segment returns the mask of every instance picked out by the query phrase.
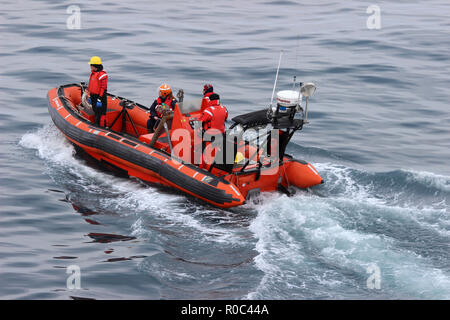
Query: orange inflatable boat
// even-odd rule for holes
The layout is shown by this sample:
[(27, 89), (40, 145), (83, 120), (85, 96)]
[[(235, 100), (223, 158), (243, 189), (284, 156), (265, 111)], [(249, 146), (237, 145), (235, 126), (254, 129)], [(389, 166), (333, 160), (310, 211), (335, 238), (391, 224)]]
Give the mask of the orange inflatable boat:
[[(254, 112), (235, 117), (223, 138), (222, 144), (210, 153), (211, 161), (204, 165), (196, 164), (194, 150), (199, 144), (195, 138), (200, 134), (196, 125), (201, 114), (200, 109), (186, 111), (181, 101), (171, 115), (162, 121), (154, 133), (148, 133), (147, 122), (149, 115), (147, 107), (121, 97), (108, 94), (106, 121), (106, 126), (97, 126), (94, 122), (94, 113), (84, 102), (84, 84), (69, 84), (48, 90), (48, 109), (51, 117), (56, 126), (77, 149), (86, 153), (111, 170), (118, 170), (128, 176), (135, 177), (147, 182), (161, 184), (174, 188), (218, 207), (227, 208), (241, 205), (249, 198), (261, 192), (275, 191), (292, 192), (292, 186), (306, 188), (322, 183), (322, 179), (312, 165), (304, 161), (294, 159), (285, 153), (286, 147), (295, 131), (300, 130), (305, 122), (305, 118), (295, 119), (299, 109), (304, 110), (296, 103), (295, 108), (283, 107), (283, 95), (277, 102), (277, 108)], [(200, 142), (200, 155), (205, 149), (205, 143)], [(213, 146), (214, 139), (208, 144)]]

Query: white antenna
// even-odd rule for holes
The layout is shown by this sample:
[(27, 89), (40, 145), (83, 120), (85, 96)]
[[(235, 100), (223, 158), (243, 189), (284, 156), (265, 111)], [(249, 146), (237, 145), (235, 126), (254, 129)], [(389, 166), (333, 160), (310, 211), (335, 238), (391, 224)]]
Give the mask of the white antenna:
[(302, 97), (301, 88), (303, 85), (303, 83), (301, 82), (299, 82), (299, 86), (298, 99), (297, 104), (300, 105)]
[(279, 61), (277, 70), (276, 75), (275, 81), (272, 94), (270, 106), (270, 110), (272, 110), (273, 100), (275, 92), (278, 76), (281, 62), (282, 54), (283, 54), (283, 50), (281, 50), (280, 53)]

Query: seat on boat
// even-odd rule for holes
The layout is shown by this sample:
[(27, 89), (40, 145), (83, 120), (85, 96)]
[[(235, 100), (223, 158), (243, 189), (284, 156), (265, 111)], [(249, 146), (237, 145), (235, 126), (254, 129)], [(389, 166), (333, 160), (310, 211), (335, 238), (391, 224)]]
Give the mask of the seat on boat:
[(258, 111), (252, 112), (234, 117), (232, 120), (234, 123), (233, 127), (239, 124), (246, 128), (254, 127), (267, 124), (271, 122), (270, 121), (267, 117), (267, 111), (265, 110), (260, 110)]

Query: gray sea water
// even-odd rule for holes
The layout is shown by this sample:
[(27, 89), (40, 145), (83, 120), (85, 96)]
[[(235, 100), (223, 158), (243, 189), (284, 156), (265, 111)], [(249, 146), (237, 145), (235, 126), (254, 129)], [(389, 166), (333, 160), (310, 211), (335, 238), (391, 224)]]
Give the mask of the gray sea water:
[[(450, 299), (450, 113), (450, 3), (446, 1), (245, 1), (141, 1), (125, 2), (103, 1), (2, 1), (0, 12), (0, 299), (69, 299), (73, 296), (100, 299)], [(162, 82), (168, 82), (174, 89), (183, 88), (188, 98), (200, 97), (203, 84), (211, 81), (232, 116), (268, 107), (280, 49), (285, 50), (280, 72), (279, 88), (289, 88), (294, 74), (299, 80), (315, 82), (318, 88), (310, 103), (310, 124), (294, 137), (288, 152), (313, 164), (326, 182), (312, 192), (298, 191), (294, 198), (275, 193), (262, 195), (260, 203), (222, 211), (179, 193), (100, 171), (76, 155), (73, 148), (53, 125), (47, 110), (46, 91), (58, 85), (89, 80), (89, 57), (100, 56), (109, 75), (109, 91), (149, 106)], [(367, 8), (372, 5), (380, 7), (380, 29), (369, 29)], [(80, 289), (68, 289), (68, 266), (77, 266), (80, 271)], [(67, 9), (71, 4), (80, 7), (80, 29), (67, 28), (74, 26)]]

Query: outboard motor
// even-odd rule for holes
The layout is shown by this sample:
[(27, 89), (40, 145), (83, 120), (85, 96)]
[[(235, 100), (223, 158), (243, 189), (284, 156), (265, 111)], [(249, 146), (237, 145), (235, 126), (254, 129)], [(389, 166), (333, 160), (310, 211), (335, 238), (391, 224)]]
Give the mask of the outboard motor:
[(308, 83), (304, 85), (300, 84), (300, 90), (285, 90), (277, 92), (276, 101), (276, 105), (269, 108), (268, 117), (271, 121), (275, 129), (276, 128), (289, 128), (300, 127), (305, 123), (307, 123), (307, 111), (305, 112), (302, 106), (303, 98), (305, 96), (307, 105), (308, 98), (315, 90), (315, 85), (312, 83)]
[[(303, 118), (303, 110), (301, 106), (302, 99), (302, 95), (298, 91), (288, 90), (284, 90), (277, 93), (276, 102), (277, 102), (276, 106), (272, 107), (272, 117), (276, 117), (279, 118), (283, 117), (287, 117), (292, 120), (295, 117), (301, 119)], [(297, 113), (300, 113), (297, 117)]]

